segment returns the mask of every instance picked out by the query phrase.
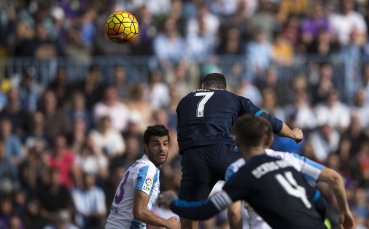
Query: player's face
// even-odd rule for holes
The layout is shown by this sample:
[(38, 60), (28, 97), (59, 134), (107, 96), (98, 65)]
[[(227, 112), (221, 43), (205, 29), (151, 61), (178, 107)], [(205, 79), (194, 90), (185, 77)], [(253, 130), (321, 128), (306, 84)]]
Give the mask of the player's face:
[(153, 136), (152, 138), (151, 136), (149, 143), (145, 145), (145, 150), (146, 154), (151, 161), (157, 166), (159, 166), (163, 164), (166, 160), (168, 156), (169, 146), (169, 137), (167, 136)]

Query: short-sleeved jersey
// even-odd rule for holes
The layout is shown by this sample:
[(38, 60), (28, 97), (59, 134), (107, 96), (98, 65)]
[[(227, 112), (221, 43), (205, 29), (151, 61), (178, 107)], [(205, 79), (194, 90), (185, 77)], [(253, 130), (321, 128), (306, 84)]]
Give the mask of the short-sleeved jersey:
[[(277, 151), (270, 149), (266, 149), (265, 152), (268, 156), (284, 160), (288, 162), (299, 172), (303, 175), (306, 180), (314, 186), (320, 174), (324, 167), (324, 166), (307, 158), (294, 153), (285, 152)], [(246, 163), (244, 159), (241, 158), (229, 165), (226, 172), (225, 179), (226, 181), (235, 173)]]
[(268, 119), (272, 126), (275, 133), (279, 133), (282, 128), (282, 121), (266, 113), (256, 106), (248, 99), (234, 94), (225, 90), (197, 89), (185, 96), (179, 103), (177, 107), (177, 127), (179, 148), (181, 153), (187, 148), (205, 145), (220, 144), (234, 144), (234, 141), (231, 135), (231, 129), (237, 117), (246, 113), (253, 115), (262, 116)]
[(309, 228), (314, 229), (325, 228), (320, 216), (313, 206), (312, 201), (314, 190), (303, 177), (291, 164), (284, 160), (274, 158), (265, 154), (251, 157), (245, 165), (240, 168), (238, 172), (231, 176), (224, 186), (223, 189), (233, 201), (242, 200), (246, 200), (265, 221), (274, 228), (292, 229), (293, 228)]
[(136, 190), (141, 191), (148, 195), (150, 198), (147, 207), (148, 210), (153, 210), (160, 192), (159, 169), (150, 161), (146, 155), (143, 155), (143, 157), (130, 166), (123, 177), (118, 187), (113, 201), (111, 210), (107, 220), (106, 229), (131, 228), (129, 229), (142, 228), (146, 228), (146, 224), (134, 218), (133, 214), (134, 194)]
[[(304, 177), (310, 184), (315, 185), (320, 174), (324, 166), (309, 159), (305, 157), (292, 153), (276, 151), (270, 149), (266, 149), (265, 152), (268, 156), (284, 160), (291, 164), (297, 171), (301, 173)], [(255, 229), (269, 229), (271, 228), (255, 211), (252, 207), (246, 203), (245, 206), (248, 212), (250, 228)], [(240, 159), (231, 164), (227, 169), (225, 177), (226, 181), (242, 167), (246, 162), (242, 157)]]

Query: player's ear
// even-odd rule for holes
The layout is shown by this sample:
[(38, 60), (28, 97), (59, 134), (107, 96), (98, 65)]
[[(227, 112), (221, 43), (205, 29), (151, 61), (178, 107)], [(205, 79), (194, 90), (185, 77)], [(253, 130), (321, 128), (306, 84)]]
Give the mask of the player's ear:
[(267, 142), (266, 146), (269, 148), (272, 144), (274, 140), (274, 137), (272, 133), (269, 137), (268, 136), (266, 142), (267, 140), (266, 144)]
[(149, 152), (148, 145), (149, 144), (144, 144), (144, 150), (145, 154), (147, 152)]

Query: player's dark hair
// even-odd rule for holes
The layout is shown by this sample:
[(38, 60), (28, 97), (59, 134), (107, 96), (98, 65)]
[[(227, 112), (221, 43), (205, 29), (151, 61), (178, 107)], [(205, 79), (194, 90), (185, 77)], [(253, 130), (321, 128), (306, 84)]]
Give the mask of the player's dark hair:
[(254, 147), (259, 146), (263, 144), (263, 136), (272, 136), (272, 127), (270, 123), (263, 117), (253, 116), (247, 114), (238, 118), (232, 130), (233, 134), (237, 136), (240, 142), (239, 144), (243, 145), (247, 147)]
[(211, 73), (209, 74), (208, 74), (202, 78), (200, 83), (203, 84), (204, 84), (205, 89), (206, 88), (222, 89), (226, 89), (226, 80), (224, 75), (220, 73)]
[(148, 126), (144, 133), (144, 143), (148, 145), (151, 138), (151, 137), (156, 136), (162, 137), (167, 135), (170, 142), (170, 138), (168, 129), (163, 125), (154, 125), (152, 126)]

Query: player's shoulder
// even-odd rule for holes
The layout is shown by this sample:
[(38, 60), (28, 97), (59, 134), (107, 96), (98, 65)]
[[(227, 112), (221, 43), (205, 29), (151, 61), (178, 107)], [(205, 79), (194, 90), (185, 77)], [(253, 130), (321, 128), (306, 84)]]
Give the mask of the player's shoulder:
[(244, 165), (245, 165), (245, 160), (242, 158), (239, 159), (229, 165), (226, 171), (225, 178), (225, 180), (227, 180), (231, 177)]
[(148, 170), (156, 170), (157, 168), (154, 163), (150, 161), (146, 155), (145, 155), (141, 158), (136, 160), (129, 168), (129, 170), (133, 170), (138, 171), (143, 169)]

